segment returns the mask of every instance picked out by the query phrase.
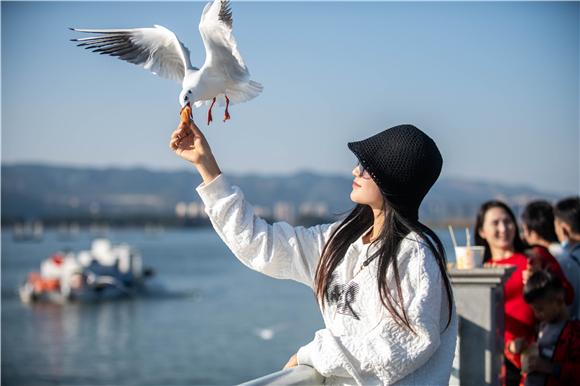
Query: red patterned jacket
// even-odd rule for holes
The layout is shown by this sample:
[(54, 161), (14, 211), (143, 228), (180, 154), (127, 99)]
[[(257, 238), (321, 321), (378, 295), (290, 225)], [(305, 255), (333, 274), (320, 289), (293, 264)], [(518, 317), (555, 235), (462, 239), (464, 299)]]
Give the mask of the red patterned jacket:
[(546, 268), (554, 274), (561, 280), (565, 290), (565, 302), (567, 306), (573, 303), (575, 295), (573, 286), (567, 279), (560, 266), (558, 262), (549, 251), (548, 249), (542, 246), (534, 245), (533, 250), (543, 261), (542, 268)]
[(561, 364), (562, 367), (559, 379), (551, 375), (548, 378), (546, 386), (580, 385), (580, 321), (576, 320), (569, 320), (562, 332), (558, 340), (552, 361), (553, 364)]

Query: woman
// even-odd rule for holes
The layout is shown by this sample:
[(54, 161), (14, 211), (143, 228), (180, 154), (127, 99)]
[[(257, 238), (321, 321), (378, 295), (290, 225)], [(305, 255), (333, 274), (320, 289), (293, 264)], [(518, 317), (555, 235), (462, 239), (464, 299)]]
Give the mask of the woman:
[(513, 353), (521, 351), (516, 346), (515, 338), (524, 337), (528, 344), (533, 341), (535, 333), (535, 327), (538, 322), (532, 310), (525, 301), (523, 297), (523, 273), (527, 270), (528, 262), (524, 252), (524, 244), (519, 237), (519, 232), (515, 217), (510, 209), (502, 202), (493, 200), (485, 203), (481, 206), (477, 215), (476, 224), (475, 241), (476, 245), (485, 246), (484, 262), (502, 265), (513, 265), (517, 267), (505, 284), (505, 330), (504, 339), (505, 343), (504, 384), (508, 386), (519, 385), (521, 380), (520, 373), (521, 366), (520, 355)]
[(282, 223), (270, 225), (256, 216), (239, 189), (230, 185), (220, 171), (206, 140), (194, 123), (187, 127), (182, 123), (172, 136), (170, 147), (179, 155), (195, 164), (204, 181), (198, 189), (216, 231), (239, 259), (249, 267), (272, 277), (297, 280), (311, 287), (322, 310), (326, 328), (317, 332), (313, 341), (300, 349), (290, 360), (285, 368), (303, 364), (312, 366), (326, 378), (326, 384), (343, 385), (439, 385), (448, 383), (453, 359), (457, 332), (457, 320), (450, 283), (447, 275), (445, 255), (441, 242), (431, 230), (418, 222), (418, 208), (423, 198), (440, 174), (442, 159), (434, 141), (412, 125), (397, 126), (360, 142), (348, 143), (360, 163), (353, 171), (354, 180), (351, 198), (357, 205), (345, 220), (333, 224), (321, 225), (307, 229)]

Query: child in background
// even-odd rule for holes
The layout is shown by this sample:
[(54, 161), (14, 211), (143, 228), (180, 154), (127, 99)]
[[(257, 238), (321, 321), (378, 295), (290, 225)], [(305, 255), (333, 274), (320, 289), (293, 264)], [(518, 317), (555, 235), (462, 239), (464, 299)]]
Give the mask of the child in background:
[(575, 291), (573, 286), (567, 279), (559, 263), (552, 253), (550, 248), (552, 244), (558, 240), (554, 227), (554, 219), (553, 208), (551, 204), (545, 201), (536, 201), (528, 204), (525, 208), (522, 215), (522, 226), (524, 239), (532, 249), (534, 255), (528, 257), (528, 269), (521, 274), (525, 285), (531, 275), (535, 272), (541, 270), (548, 270), (557, 276), (561, 280), (565, 290), (565, 301), (568, 306), (573, 303), (575, 296)]
[[(523, 295), (525, 300), (534, 311), (536, 317), (543, 322), (537, 340), (539, 348), (539, 355), (531, 356), (527, 359), (527, 375), (525, 379), (525, 386), (580, 385), (580, 322), (576, 320), (571, 320), (569, 313), (564, 301), (564, 287), (556, 275), (545, 271), (540, 271), (533, 274), (524, 287)], [(521, 353), (528, 347), (525, 338), (518, 338), (514, 341), (513, 350)]]
[(549, 252), (553, 257), (557, 258), (564, 253), (564, 249), (560, 243), (554, 229), (554, 219), (553, 206), (549, 202), (540, 200), (531, 202), (527, 204), (522, 215), (523, 224), (522, 225), (523, 231), (526, 241), (530, 246), (534, 246), (538, 245), (547, 248)]
[(558, 237), (561, 242), (567, 242), (569, 246), (568, 252), (563, 254), (558, 260), (568, 280), (573, 285), (575, 292), (575, 300), (569, 308), (570, 315), (576, 318), (580, 318), (580, 196), (563, 199), (554, 205), (555, 230)]

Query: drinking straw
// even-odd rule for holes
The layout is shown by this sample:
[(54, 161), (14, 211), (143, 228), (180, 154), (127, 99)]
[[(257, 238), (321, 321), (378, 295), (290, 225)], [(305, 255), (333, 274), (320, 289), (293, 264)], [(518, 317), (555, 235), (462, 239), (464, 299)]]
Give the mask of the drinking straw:
[(457, 248), (457, 245), (456, 240), (454, 235), (453, 230), (451, 225), (448, 225), (449, 229), (452, 239), (453, 243), (455, 248)]
[(470, 236), (469, 229), (467, 226), (466, 230), (467, 246), (468, 247), (472, 246), (470, 244)]

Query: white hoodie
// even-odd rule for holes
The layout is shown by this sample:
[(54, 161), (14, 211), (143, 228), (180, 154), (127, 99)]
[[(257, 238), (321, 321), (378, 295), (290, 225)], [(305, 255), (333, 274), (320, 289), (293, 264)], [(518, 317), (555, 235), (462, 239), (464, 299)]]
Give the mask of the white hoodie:
[[(363, 244), (362, 236), (350, 246), (344, 259), (335, 270), (323, 316), (326, 327), (316, 333), (313, 341), (298, 351), (298, 363), (312, 366), (326, 378), (325, 385), (448, 385), (457, 339), (458, 321), (454, 303), (449, 327), (449, 307), (445, 288), (437, 262), (429, 248), (413, 233), (402, 241), (398, 253), (398, 267), (406, 313), (416, 333), (411, 333), (408, 328), (399, 326), (380, 301), (377, 283), (377, 258), (361, 271), (362, 264), (374, 251), (372, 244)], [(224, 176), (220, 175), (210, 183), (197, 188), (216, 231), (240, 261), (252, 269), (272, 277), (298, 281), (312, 288), (317, 265), (324, 246), (339, 223), (314, 226), (310, 228), (293, 227), (285, 223), (268, 224), (256, 215), (238, 187), (232, 187)], [(392, 269), (386, 274), (390, 282), (394, 283)], [(392, 293), (397, 297), (393, 284)]]

